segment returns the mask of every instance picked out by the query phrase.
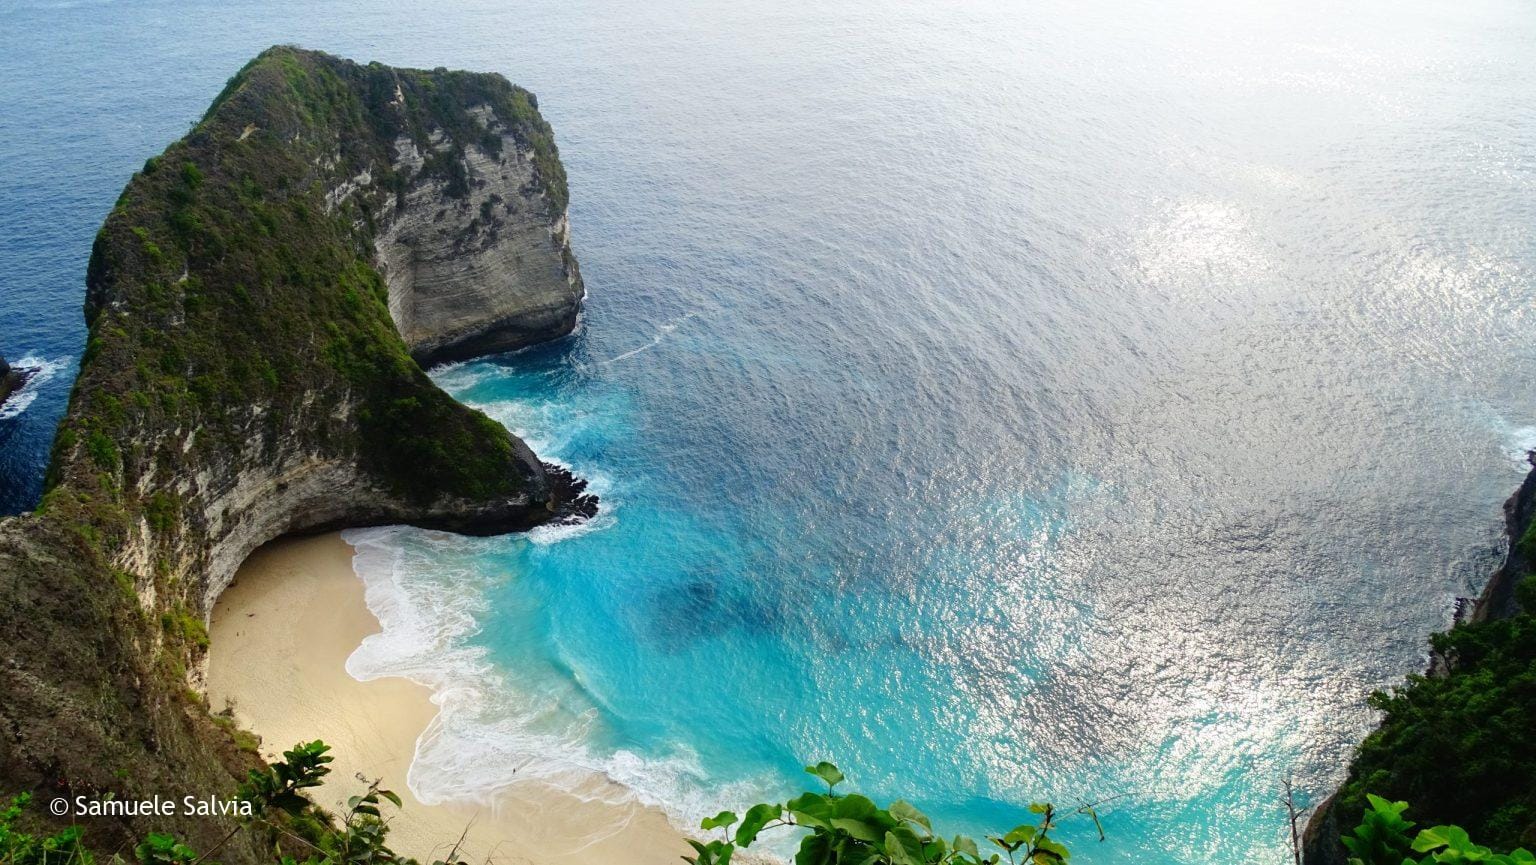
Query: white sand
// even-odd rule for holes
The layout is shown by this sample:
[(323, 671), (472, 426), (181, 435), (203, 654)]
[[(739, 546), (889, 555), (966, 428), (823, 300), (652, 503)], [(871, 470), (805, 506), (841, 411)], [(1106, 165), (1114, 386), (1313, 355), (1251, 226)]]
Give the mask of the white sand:
[[(469, 827), (459, 853), (466, 861), (542, 865), (609, 863), (616, 865), (673, 865), (690, 849), (661, 812), (635, 804), (617, 805), (590, 802), (531, 780), (515, 782), (488, 807), (470, 803), (428, 806), (417, 801), (405, 783), (418, 739), (437, 714), (427, 689), (402, 678), (360, 682), (346, 674), (344, 662), (366, 635), (379, 632), (379, 624), (366, 607), (362, 584), (351, 567), (352, 549), (336, 534), (274, 542), (251, 556), (213, 609), (207, 683), (213, 710), (231, 705), (239, 725), (262, 736), (262, 753), (271, 760), (299, 741), (321, 739), (331, 745), (335, 761), (327, 783), (312, 794), (316, 801), (336, 812), (347, 797), (367, 787), (356, 775), (379, 779), (403, 798), (405, 807), (391, 821), (391, 847), (428, 863), (444, 857)], [(612, 783), (593, 777), (594, 790)]]

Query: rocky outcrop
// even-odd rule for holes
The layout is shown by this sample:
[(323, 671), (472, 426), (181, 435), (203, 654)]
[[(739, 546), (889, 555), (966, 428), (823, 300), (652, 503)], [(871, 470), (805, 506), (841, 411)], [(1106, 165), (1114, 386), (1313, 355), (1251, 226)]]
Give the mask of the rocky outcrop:
[[(441, 392), (414, 361), (510, 348), (569, 332), (580, 304), (580, 280), (567, 242), (564, 172), (532, 95), (493, 75), (366, 66), (299, 49), (274, 47), (235, 75), (194, 130), (134, 175), (96, 238), (87, 275), (88, 342), (37, 513), (0, 521), (0, 579), (8, 588), (0, 613), (0, 795), (227, 795), (246, 757), (209, 718), (197, 692), (207, 612), (242, 560), (259, 545), (284, 534), (358, 525), (407, 523), (462, 532), (503, 532), (593, 508), (580, 483), (545, 467), (521, 440)], [(219, 821), (187, 818), (160, 823), (206, 851), (224, 834)], [(90, 827), (93, 841), (113, 847), (148, 827), (130, 821)], [(220, 860), (240, 864), (259, 858), (253, 849), (224, 847)]]
[(1511, 617), (1519, 610), (1515, 600), (1515, 587), (1523, 576), (1534, 571), (1532, 557), (1535, 552), (1525, 540), (1536, 517), (1536, 452), (1530, 455), (1533, 468), (1518, 490), (1505, 503), (1503, 508), (1509, 548), (1505, 561), (1491, 578), (1466, 618), (1472, 623)]

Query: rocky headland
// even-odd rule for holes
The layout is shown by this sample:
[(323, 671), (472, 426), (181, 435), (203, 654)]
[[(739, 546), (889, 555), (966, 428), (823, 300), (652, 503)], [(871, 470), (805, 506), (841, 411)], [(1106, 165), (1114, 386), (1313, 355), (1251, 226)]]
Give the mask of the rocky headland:
[[(570, 333), (584, 295), (567, 228), (565, 174), (534, 96), (496, 75), (362, 65), (315, 52), (280, 46), (266, 51), (232, 78), (194, 129), (134, 175), (102, 226), (89, 262), (85, 310), (89, 337), (37, 512), (0, 521), (0, 578), (8, 587), (0, 613), (0, 794), (31, 792), (44, 796), (226, 795), (255, 758), (209, 713), (200, 690), (210, 607), (249, 553), (278, 536), (344, 526), (407, 523), (459, 532), (503, 532), (592, 511), (579, 481), (544, 466), (522, 440), (438, 390), (419, 364), (519, 347)], [(202, 850), (213, 849), (226, 830), (219, 820), (172, 818), (156, 822)], [(127, 817), (111, 827), (91, 826), (91, 842), (109, 849), (146, 829)], [(240, 864), (262, 858), (243, 836), (221, 849), (219, 859)]]

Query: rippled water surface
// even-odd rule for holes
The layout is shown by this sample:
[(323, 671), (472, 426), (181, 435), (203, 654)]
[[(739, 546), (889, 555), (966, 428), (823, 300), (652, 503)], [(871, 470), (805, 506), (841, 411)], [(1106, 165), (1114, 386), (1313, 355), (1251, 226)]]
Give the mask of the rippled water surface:
[(834, 758), (863, 789), (909, 798), (952, 825), (1010, 825), (1022, 802), (1112, 797), (1105, 844), (1072, 830), (1088, 863), (1277, 861), (1285, 827), (1276, 788), (1288, 773), (1319, 798), (1370, 721), (1362, 695), (1423, 664), (1425, 634), (1448, 623), (1455, 597), (1475, 593), (1498, 552), (1498, 504), (1520, 479), (1520, 449), (1536, 443), (1536, 341), (1536, 9), (1523, 2), (1390, 3), (612, 2), (524, 3), (0, 3), (0, 353), (52, 365), (25, 410), (0, 420), (0, 474), (9, 510), (31, 503), (83, 336), (77, 308), (91, 235), (133, 168), (187, 128), (233, 70), (265, 45), (286, 40), (385, 63), (497, 70), (538, 92), (571, 176), (573, 236), (591, 294), (581, 333), (548, 348), (439, 370), (437, 380), (593, 480), (607, 507), (588, 527), (469, 542), (403, 529), (353, 533), (371, 604), (388, 627), (350, 662), (357, 676), (405, 673), (439, 687), (446, 732), (423, 747), (411, 779), (425, 798), (477, 794), (511, 777), (599, 768), (683, 816), (787, 789), (806, 759)]

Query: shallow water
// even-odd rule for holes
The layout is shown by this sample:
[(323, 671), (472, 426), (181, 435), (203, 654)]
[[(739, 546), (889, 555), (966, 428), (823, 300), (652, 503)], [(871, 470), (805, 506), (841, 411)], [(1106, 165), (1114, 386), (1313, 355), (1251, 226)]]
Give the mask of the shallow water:
[(0, 11), (0, 352), (62, 364), (21, 414), (0, 421), (4, 506), (31, 503), (82, 337), (77, 310), (90, 236), (131, 171), (186, 127), (239, 64), (267, 44), (286, 40), (386, 63), (495, 69), (538, 92), (571, 176), (574, 239), (591, 295), (580, 334), (545, 349), (438, 370), (438, 381), (594, 481), (606, 508), (590, 526), (472, 542), (403, 529), (354, 533), (372, 604), (390, 629), (352, 660), (355, 675), (403, 672), (438, 686), (448, 731), (419, 754), (412, 783), (424, 798), (479, 793), (511, 776), (600, 768), (683, 816), (787, 789), (805, 760), (835, 759), (862, 789), (910, 799), (951, 824), (1005, 826), (1034, 797), (1065, 803), (1113, 796), (1102, 846), (1083, 823), (1071, 830), (1086, 862), (1228, 862), (1277, 856), (1285, 827), (1276, 789), (1288, 773), (1318, 799), (1371, 719), (1362, 695), (1422, 665), (1426, 634), (1450, 621), (1455, 596), (1474, 594), (1498, 555), (1499, 503), (1520, 480), (1520, 450), (1536, 442), (1531, 330), (1536, 278), (1536, 13), (1522, 3), (1318, 3), (586, 3), (507, 4), (5, 3)]

